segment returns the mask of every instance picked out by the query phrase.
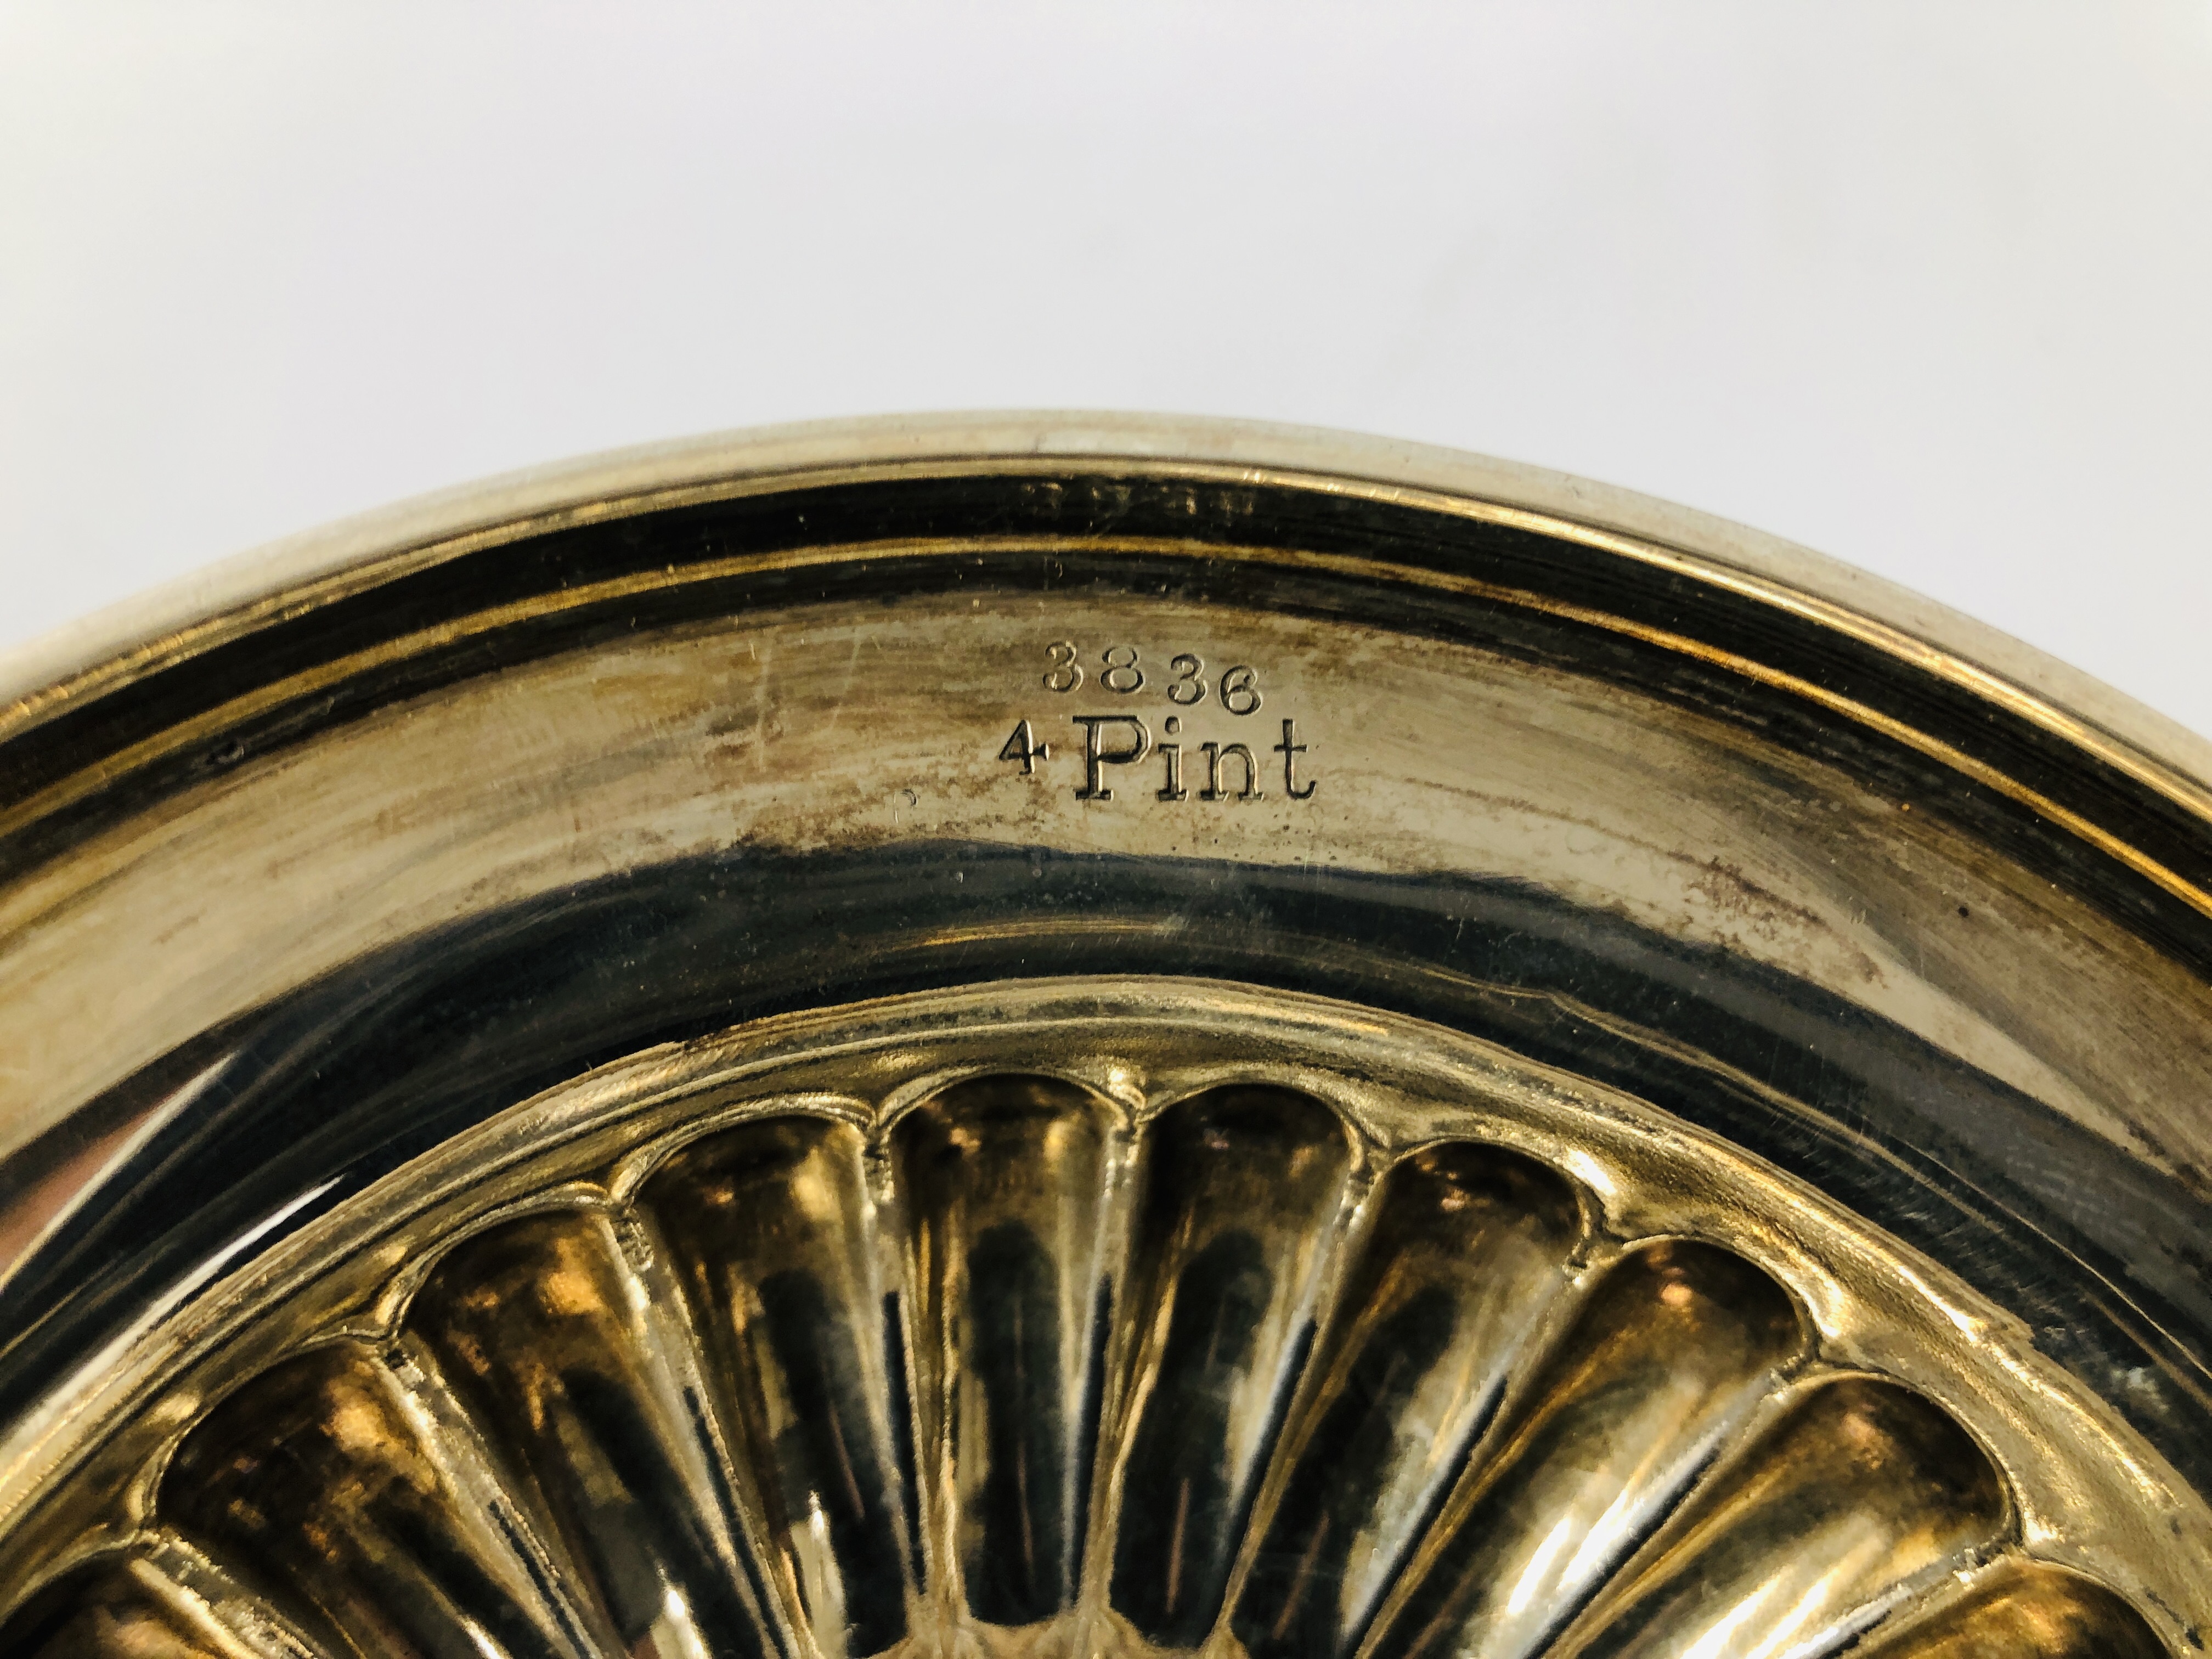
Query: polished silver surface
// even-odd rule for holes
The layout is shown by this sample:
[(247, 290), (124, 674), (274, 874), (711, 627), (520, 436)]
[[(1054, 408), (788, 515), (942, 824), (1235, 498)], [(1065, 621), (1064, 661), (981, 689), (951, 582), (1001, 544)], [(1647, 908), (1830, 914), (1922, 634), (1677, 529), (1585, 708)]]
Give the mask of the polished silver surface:
[[(2209, 1586), (2194, 1546), (2100, 1552), (2081, 1522), (2101, 1505), (2145, 1501), (2121, 1430), (2076, 1389), (2072, 1435), (2051, 1437), (2055, 1369), (1990, 1334), (1966, 1342), (1938, 1309), (1887, 1298), (1907, 1258), (1817, 1196), (1665, 1116), (1414, 1022), (1194, 982), (1040, 983), (815, 1015), (617, 1066), (477, 1131), (296, 1241), (295, 1273), (238, 1296), (228, 1325), (111, 1412), (110, 1441), (140, 1472), (86, 1466), (46, 1506), (89, 1553), (15, 1615), (36, 1654), (303, 1650), (321, 1656), (1194, 1653), (1267, 1658), (1818, 1654), (1894, 1626), (1898, 1654), (2158, 1649), (2148, 1623), (2082, 1567), (2195, 1597)], [(1647, 1233), (1692, 1169), (1709, 1199), (1703, 1237)], [(1952, 1320), (1977, 1315), (1972, 1292), (1938, 1284)]]
[(2193, 1654), (2212, 1626), (2212, 763), (2046, 664), (1788, 548), (1571, 480), (1376, 444), (1187, 423), (975, 417), (685, 447), (497, 489), (343, 532), (74, 663), (19, 663), (0, 721), (0, 1628), (12, 1652), (303, 1657), (1139, 1659), (1826, 1659), (1828, 1655)]

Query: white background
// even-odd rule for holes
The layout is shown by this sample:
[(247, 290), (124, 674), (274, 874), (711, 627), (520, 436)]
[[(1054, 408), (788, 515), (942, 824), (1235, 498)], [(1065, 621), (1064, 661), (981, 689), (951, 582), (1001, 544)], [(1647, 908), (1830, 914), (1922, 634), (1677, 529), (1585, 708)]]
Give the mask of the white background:
[(581, 452), (725, 427), (852, 413), (999, 406), (1152, 410), (1286, 419), (1455, 445), (1595, 477), (1741, 520), (1882, 572), (2007, 629), (2212, 734), (2212, 681), (2201, 646), (2212, 583), (2212, 0), (1635, 3), (899, 5), (0, 3), (0, 647), (249, 544), (415, 492)]

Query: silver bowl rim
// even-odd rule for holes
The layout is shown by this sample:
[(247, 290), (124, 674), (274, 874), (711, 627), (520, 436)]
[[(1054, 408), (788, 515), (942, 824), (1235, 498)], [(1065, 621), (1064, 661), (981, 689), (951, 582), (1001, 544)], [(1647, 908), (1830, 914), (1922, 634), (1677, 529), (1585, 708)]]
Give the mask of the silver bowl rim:
[(575, 522), (628, 515), (663, 503), (793, 487), (813, 476), (946, 465), (967, 470), (1054, 461), (1267, 475), (1353, 493), (1496, 507), (1822, 624), (2002, 707), (2212, 824), (2212, 739), (1996, 628), (1846, 562), (1714, 515), (1547, 469), (1433, 446), (1313, 428), (1211, 417), (1097, 412), (1009, 411), (868, 416), (739, 429), (629, 447), (524, 470), (399, 501), (239, 554), (0, 652), (0, 744), (112, 690), (263, 626), (441, 562)]

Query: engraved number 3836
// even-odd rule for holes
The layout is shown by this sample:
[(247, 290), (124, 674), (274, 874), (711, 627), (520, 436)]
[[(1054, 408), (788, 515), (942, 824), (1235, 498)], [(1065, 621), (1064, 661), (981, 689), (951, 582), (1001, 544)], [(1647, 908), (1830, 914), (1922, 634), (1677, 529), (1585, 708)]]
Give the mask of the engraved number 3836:
[[(1185, 708), (1204, 702), (1210, 690), (1217, 690), (1224, 709), (1239, 717), (1255, 713), (1263, 705), (1257, 669), (1241, 664), (1224, 671), (1216, 687), (1209, 687), (1202, 659), (1190, 653), (1174, 654), (1169, 666), (1174, 677), (1165, 686), (1168, 700)], [(1148, 684), (1137, 647), (1111, 644), (1100, 651), (1097, 684), (1102, 689), (1123, 696), (1133, 694)], [(1048, 690), (1061, 694), (1073, 693), (1085, 683), (1086, 672), (1080, 662), (1079, 647), (1071, 641), (1058, 641), (1047, 646), (1049, 665), (1041, 680)]]

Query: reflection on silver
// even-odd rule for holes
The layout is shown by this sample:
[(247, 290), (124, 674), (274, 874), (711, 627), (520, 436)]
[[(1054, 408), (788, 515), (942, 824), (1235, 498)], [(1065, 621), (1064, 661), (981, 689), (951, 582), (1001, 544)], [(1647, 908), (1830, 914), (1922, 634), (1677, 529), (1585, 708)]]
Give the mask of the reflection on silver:
[(896, 1184), (903, 1200), (908, 1282), (912, 1286), (923, 1499), (949, 1599), (944, 1615), (983, 1626), (1033, 1627), (1071, 1611), (1079, 1586), (1112, 1291), (1104, 1231), (1115, 1115), (1102, 1100), (1071, 1086), (1021, 1079), (985, 1079), (958, 1085), (906, 1117), (895, 1134)]
[(912, 1528), (904, 1363), (897, 1352), (897, 1302), (877, 1289), (858, 1130), (832, 1120), (797, 1118), (748, 1125), (684, 1148), (647, 1183), (643, 1197), (680, 1274), (711, 1389), (739, 1456), (745, 1487), (764, 1518), (794, 1619), (811, 1630), (825, 1656), (884, 1652), (908, 1633), (909, 1596), (921, 1577)]
[(586, 1598), (599, 1628), (626, 1652), (643, 1643), (748, 1656), (774, 1650), (758, 1597), (758, 1578), (710, 1471), (710, 1455), (665, 1358), (679, 1345), (665, 1337), (666, 1310), (654, 1309), (625, 1263), (606, 1218), (574, 1212), (529, 1217), (468, 1240), (447, 1257), (415, 1300), (407, 1325), (474, 1422), (502, 1425), (511, 1490), (528, 1494), (544, 1534), (562, 1549), (571, 1592)]
[(1245, 1580), (1234, 1620), (1235, 1634), (1255, 1657), (1347, 1652), (1473, 1451), (1510, 1371), (1534, 1327), (1565, 1291), (1583, 1222), (1571, 1188), (1543, 1165), (1498, 1149), (1449, 1142), (1406, 1158), (1382, 1182), (1375, 1231), (1347, 1281), (1332, 1334), (1316, 1368), (1319, 1381), (1291, 1438), (1285, 1477)]
[(1510, 1659), (1531, 1653), (1650, 1531), (1778, 1377), (1801, 1343), (1793, 1310), (1778, 1286), (1739, 1258), (1707, 1246), (1666, 1242), (1633, 1254), (1605, 1277), (1533, 1389), (1526, 1418), (1492, 1460), (1472, 1473), (1463, 1499), (1443, 1516), (1376, 1652), (1392, 1659), (1474, 1653)]
[(131, 1656), (132, 1659), (239, 1659), (241, 1642), (209, 1608), (144, 1560), (109, 1558), (66, 1575), (19, 1611), (8, 1625), (11, 1649), (20, 1641), (27, 1652), (63, 1659)]
[(1147, 1135), (1131, 1273), (1133, 1329), (1110, 1493), (1115, 1499), (1107, 1598), (1115, 1620), (1158, 1647), (1195, 1648), (1212, 1627), (1273, 1431), (1310, 1347), (1322, 1270), (1332, 1254), (1353, 1151), (1344, 1125), (1317, 1102), (1279, 1091), (1226, 1088), (1170, 1108)]
[(1625, 1590), (1625, 1604), (1584, 1640), (1563, 1643), (1560, 1651), (1589, 1659), (1717, 1652), (1780, 1654), (1827, 1650), (1839, 1645), (1925, 1575), (1995, 1544), (2004, 1520), (2003, 1494), (1985, 1458), (1956, 1425), (1925, 1401), (1886, 1382), (1850, 1379), (1823, 1385), (1720, 1477), (1674, 1545)]
[(1826, 1371), (1792, 1296), (1740, 1254), (1690, 1238), (1608, 1246), (1577, 1183), (1522, 1152), (1461, 1139), (1385, 1156), (1322, 1101), (1276, 1085), (1217, 1084), (1133, 1125), (1119, 1105), (1072, 1082), (994, 1075), (946, 1086), (875, 1132), (833, 1115), (759, 1116), (643, 1152), (634, 1202), (552, 1196), (459, 1237), (422, 1273), (388, 1340), (341, 1335), (273, 1364), (222, 1399), (183, 1437), (155, 1491), (155, 1532), (90, 1554), (10, 1616), (6, 1652), (123, 1659), (556, 1659), (1200, 1652), (1253, 1659), (1719, 1659), (1826, 1655), (1874, 1630), (1881, 1659), (2150, 1659), (2164, 1649), (2119, 1595), (2024, 1557), (2002, 1481), (1972, 1437), (1928, 1399), (1881, 1377)]
[(2160, 1659), (2165, 1651), (2132, 1609), (2111, 1591), (2078, 1577), (2045, 1565), (2007, 1560), (1967, 1592), (1940, 1601), (1925, 1618), (1901, 1622), (1896, 1634), (1863, 1649), (1866, 1659)]
[(437, 1658), (471, 1650), (571, 1659), (592, 1651), (543, 1559), (517, 1537), (513, 1516), (465, 1472), (466, 1449), (432, 1432), (422, 1410), (386, 1365), (349, 1344), (313, 1351), (246, 1383), (187, 1438), (161, 1485), (164, 1511), (179, 1529), (329, 1653)]

